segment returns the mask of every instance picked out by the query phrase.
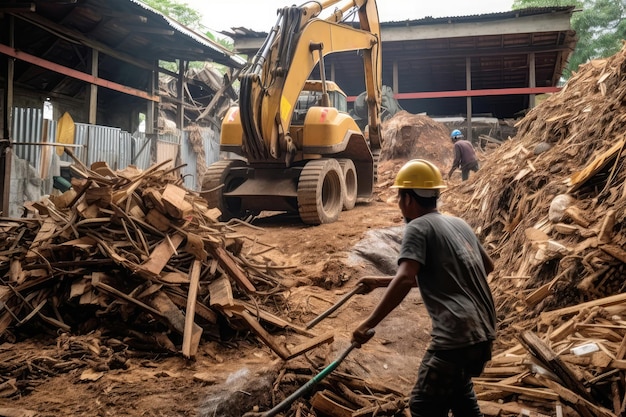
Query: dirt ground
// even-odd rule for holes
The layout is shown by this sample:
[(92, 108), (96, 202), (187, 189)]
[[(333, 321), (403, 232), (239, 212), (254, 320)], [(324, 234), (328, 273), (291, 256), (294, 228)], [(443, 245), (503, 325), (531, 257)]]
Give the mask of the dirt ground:
[[(128, 350), (126, 345), (106, 334), (89, 334), (74, 336), (33, 331), (34, 336), (18, 342), (0, 344), (0, 376), (11, 375), (14, 379), (0, 380), (0, 417), (117, 416), (167, 416), (238, 417), (258, 406), (265, 410), (277, 403), (273, 385), (285, 363), (265, 344), (244, 330), (238, 334), (203, 338), (195, 360), (187, 360), (178, 354), (154, 352), (155, 343), (149, 343), (147, 351)], [(452, 161), (452, 147), (446, 127), (426, 117), (402, 112), (382, 126), (385, 140), (378, 169), (377, 189), (370, 201), (358, 203), (353, 210), (343, 212), (337, 222), (315, 226), (306, 226), (294, 215), (264, 213), (249, 225), (236, 228), (244, 241), (243, 253), (262, 254), (268, 263), (281, 267), (282, 284), (288, 289), (282, 295), (287, 302), (278, 316), (302, 327), (327, 309), (354, 287), (359, 278), (370, 275), (393, 275), (403, 220), (396, 204), (395, 192), (389, 189), (399, 168), (409, 159), (426, 158), (438, 164), (443, 172), (447, 172)], [(406, 394), (410, 391), (417, 373), (417, 367), (429, 340), (430, 321), (416, 289), (376, 330), (376, 335), (369, 343), (351, 353), (338, 370)], [(292, 360), (318, 364), (318, 369), (334, 360), (349, 344), (352, 330), (369, 312), (385, 290), (377, 289), (369, 294), (356, 296), (312, 329), (319, 335), (333, 332), (333, 344), (321, 346)], [(271, 334), (280, 343), (287, 347), (302, 343), (295, 334), (277, 330)]]
[[(239, 416), (258, 404), (267, 409), (271, 388), (282, 362), (268, 347), (251, 336), (229, 343), (203, 342), (195, 359), (191, 362), (182, 357), (155, 353), (137, 353), (118, 367), (112, 366), (105, 369), (79, 367), (72, 369), (72, 364), (97, 355), (110, 355), (109, 364), (115, 360), (115, 346), (97, 346), (98, 337), (37, 336), (22, 342), (0, 344), (0, 368), (5, 367), (17, 356), (27, 358), (22, 369), (29, 374), (27, 382), (10, 380), (0, 385), (0, 416), (223, 416)], [(275, 247), (264, 256), (288, 267), (285, 272), (290, 310), (286, 314), (295, 324), (303, 325), (324, 311), (349, 290), (362, 275), (382, 275), (376, 268), (354, 256), (354, 247), (372, 231), (400, 226), (402, 222), (397, 205), (377, 199), (368, 203), (360, 203), (351, 211), (343, 212), (338, 222), (317, 226), (305, 226), (296, 219), (283, 214), (259, 218), (254, 222), (255, 228), (245, 228), (247, 247), (253, 248), (256, 239)], [(416, 290), (378, 329), (372, 341), (350, 355), (341, 365), (351, 372), (408, 393), (415, 377), (419, 360), (429, 339), (429, 321)], [(348, 345), (351, 331), (377, 301), (383, 290), (379, 289), (367, 295), (358, 295), (313, 329), (321, 334), (334, 331), (333, 345), (317, 348), (306, 355), (330, 362)], [(27, 385), (26, 394), (18, 398), (12, 394), (16, 384)]]

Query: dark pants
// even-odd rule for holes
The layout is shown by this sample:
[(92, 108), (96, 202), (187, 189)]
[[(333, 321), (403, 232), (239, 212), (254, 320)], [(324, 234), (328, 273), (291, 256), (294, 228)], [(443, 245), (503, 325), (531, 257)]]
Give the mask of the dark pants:
[(486, 362), (491, 358), (491, 342), (483, 342), (466, 348), (443, 351), (428, 350), (425, 354), (419, 369), (417, 381), (411, 393), (410, 404), (411, 417), (448, 417), (448, 411), (452, 411), (454, 417), (484, 417), (478, 406), (471, 378), (480, 375)]
[(462, 167), (461, 171), (462, 181), (464, 181), (468, 180), (470, 171), (477, 172), (479, 168), (479, 165), (477, 161), (474, 162)]

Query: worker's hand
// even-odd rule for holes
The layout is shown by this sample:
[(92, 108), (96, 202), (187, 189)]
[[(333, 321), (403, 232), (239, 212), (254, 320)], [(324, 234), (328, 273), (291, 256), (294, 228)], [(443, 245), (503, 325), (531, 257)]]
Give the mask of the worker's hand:
[(370, 327), (364, 322), (354, 330), (352, 338), (352, 343), (355, 343), (358, 348), (360, 348), (362, 344), (366, 343), (374, 336), (375, 332), (373, 328)]
[(356, 285), (360, 287), (358, 294), (368, 294), (373, 290), (377, 288), (387, 287), (394, 277), (392, 276), (367, 276), (360, 279), (359, 280)]

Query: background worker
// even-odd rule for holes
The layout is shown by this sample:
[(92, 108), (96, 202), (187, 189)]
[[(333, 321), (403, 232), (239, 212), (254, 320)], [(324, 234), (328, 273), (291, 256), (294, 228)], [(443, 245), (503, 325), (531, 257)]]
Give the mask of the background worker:
[(368, 331), (372, 329), (397, 307), (417, 282), (426, 308), (432, 321), (431, 341), (419, 368), (417, 381), (411, 393), (410, 408), (412, 417), (447, 417), (450, 409), (456, 417), (476, 417), (483, 416), (479, 409), (471, 378), (480, 375), (486, 362), (491, 359), (491, 346), (496, 334), (496, 319), (493, 299), (486, 278), (493, 269), (493, 264), (469, 225), (463, 219), (439, 213), (437, 206), (440, 190), (445, 188), (440, 170), (428, 161), (417, 159), (406, 163), (397, 174), (393, 188), (398, 189), (398, 205), (407, 223), (398, 260), (398, 269), (379, 303), (370, 314), (353, 332), (352, 341), (362, 344), (372, 338)]
[(479, 166), (475, 151), (471, 143), (465, 139), (461, 131), (456, 129), (451, 132), (451, 139), (454, 144), (454, 159), (450, 170), (447, 176), (448, 180), (457, 168), (461, 169), (462, 180), (465, 181), (469, 178), (469, 172), (471, 171), (478, 172)]

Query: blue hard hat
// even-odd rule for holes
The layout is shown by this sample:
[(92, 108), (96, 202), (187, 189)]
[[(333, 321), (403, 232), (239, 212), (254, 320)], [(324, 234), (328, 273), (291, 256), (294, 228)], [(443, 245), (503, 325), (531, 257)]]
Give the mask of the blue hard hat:
[(451, 132), (451, 138), (454, 139), (463, 138), (463, 134), (462, 133), (459, 129), (456, 129)]

